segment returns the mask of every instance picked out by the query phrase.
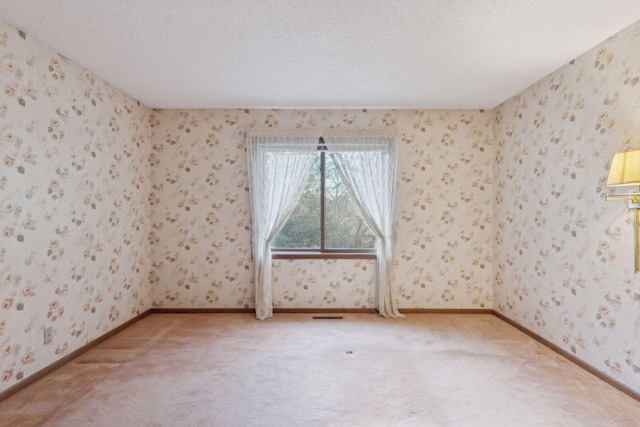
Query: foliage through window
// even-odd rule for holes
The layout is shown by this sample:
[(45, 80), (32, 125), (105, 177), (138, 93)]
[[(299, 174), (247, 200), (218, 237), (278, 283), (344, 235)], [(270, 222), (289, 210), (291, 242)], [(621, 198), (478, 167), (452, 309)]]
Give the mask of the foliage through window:
[(361, 216), (329, 153), (325, 151), (318, 151), (315, 155), (312, 166), (306, 178), (301, 195), (295, 209), (271, 245), (274, 249), (303, 249), (324, 252), (359, 249), (372, 249), (375, 245), (375, 236)]

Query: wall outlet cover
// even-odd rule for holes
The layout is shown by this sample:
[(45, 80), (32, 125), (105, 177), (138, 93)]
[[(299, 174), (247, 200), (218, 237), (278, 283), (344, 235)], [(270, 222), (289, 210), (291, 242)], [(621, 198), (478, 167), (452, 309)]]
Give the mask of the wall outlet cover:
[(44, 328), (44, 344), (48, 344), (52, 342), (52, 328), (51, 326), (49, 327)]

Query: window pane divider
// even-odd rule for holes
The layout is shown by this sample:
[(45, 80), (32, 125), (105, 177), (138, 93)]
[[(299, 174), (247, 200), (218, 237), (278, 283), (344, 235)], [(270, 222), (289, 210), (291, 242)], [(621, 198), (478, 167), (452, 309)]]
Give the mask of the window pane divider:
[(320, 187), (320, 228), (321, 252), (325, 252), (326, 248), (325, 247), (325, 150), (320, 153), (321, 157), (320, 162), (320, 174), (321, 178)]

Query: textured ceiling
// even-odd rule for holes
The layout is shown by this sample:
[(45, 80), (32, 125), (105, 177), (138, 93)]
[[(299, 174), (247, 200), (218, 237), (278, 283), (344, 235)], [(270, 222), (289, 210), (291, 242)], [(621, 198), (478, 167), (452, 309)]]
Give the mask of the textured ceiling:
[(0, 0), (0, 17), (31, 35), (149, 106), (157, 108), (437, 108), (445, 109), (492, 108), (640, 18), (640, 0), (235, 0)]

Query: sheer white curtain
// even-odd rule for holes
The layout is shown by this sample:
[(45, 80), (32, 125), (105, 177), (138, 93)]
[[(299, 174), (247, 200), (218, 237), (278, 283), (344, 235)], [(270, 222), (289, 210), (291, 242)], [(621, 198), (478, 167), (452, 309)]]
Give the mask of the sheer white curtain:
[(270, 243), (280, 230), (295, 207), (306, 175), (310, 168), (318, 143), (318, 136), (292, 135), (285, 132), (256, 131), (247, 133), (248, 170), (252, 223), (252, 251), (254, 263), (255, 303), (257, 318), (261, 320), (272, 316), (271, 256)]
[(323, 137), (329, 151), (351, 195), (367, 224), (377, 237), (377, 307), (380, 314), (386, 317), (404, 317), (398, 310), (396, 302), (397, 289), (392, 279), (393, 255), (393, 220), (396, 176), (397, 154), (396, 134), (385, 130), (373, 131), (330, 131), (323, 132)]

